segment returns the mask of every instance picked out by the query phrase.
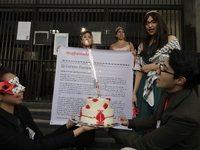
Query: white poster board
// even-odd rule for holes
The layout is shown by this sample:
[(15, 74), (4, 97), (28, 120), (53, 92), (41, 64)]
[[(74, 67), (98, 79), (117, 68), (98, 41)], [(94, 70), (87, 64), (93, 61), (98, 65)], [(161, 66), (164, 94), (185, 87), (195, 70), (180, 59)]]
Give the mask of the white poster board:
[[(67, 47), (61, 47), (58, 52), (55, 79), (52, 107), (51, 120), (50, 124), (56, 124), (61, 125), (67, 123), (68, 119), (74, 114), (79, 117), (80, 113), (80, 109), (85, 106), (85, 102), (87, 97), (97, 97), (97, 91), (95, 87), (95, 82), (93, 72), (89, 64), (90, 64), (89, 53), (88, 49)], [(91, 50), (91, 55), (94, 61), (94, 65), (96, 72), (97, 78), (99, 85), (100, 93), (102, 98), (111, 98), (111, 106), (114, 110), (114, 118), (117, 118), (121, 115), (125, 116), (129, 119), (133, 118), (132, 117), (132, 102), (133, 80), (133, 71), (132, 69), (134, 56), (133, 58), (132, 52), (122, 51), (98, 50)], [(119, 126), (117, 128), (127, 129), (127, 127)]]
[(92, 30), (93, 40), (93, 44), (102, 44), (101, 41), (101, 32), (93, 31)]
[(54, 52), (53, 50), (54, 53), (52, 54), (57, 55), (58, 51), (58, 49), (62, 46), (68, 47), (68, 42), (69, 34), (67, 33), (56, 33), (54, 39)]
[(31, 22), (19, 21), (18, 23), (17, 36), (16, 40), (29, 40), (30, 38), (30, 32), (31, 26)]

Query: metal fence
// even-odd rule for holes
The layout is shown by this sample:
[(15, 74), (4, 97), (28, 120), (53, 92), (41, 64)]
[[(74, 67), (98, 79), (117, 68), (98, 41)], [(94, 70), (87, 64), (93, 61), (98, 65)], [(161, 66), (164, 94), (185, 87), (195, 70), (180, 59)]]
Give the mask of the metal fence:
[[(26, 86), (25, 100), (30, 101), (51, 101), (53, 93), (56, 58), (53, 54), (54, 38), (54, 32), (65, 33), (69, 33), (69, 47), (80, 47), (80, 42), (79, 37), (81, 28), (84, 27), (91, 31), (97, 31), (101, 32), (101, 44), (95, 45), (99, 49), (109, 49), (110, 45), (115, 42), (115, 28), (122, 25), (126, 31), (126, 41), (132, 42), (136, 48), (140, 43), (142, 35), (142, 21), (146, 12), (150, 10), (157, 10), (162, 14), (171, 34), (175, 35), (179, 40), (183, 48), (184, 47), (183, 38), (184, 33), (183, 26), (184, 19), (183, 14), (183, 6), (180, 0), (0, 0), (0, 60), (3, 66), (12, 68), (19, 78), (22, 84)], [(31, 22), (30, 38), (29, 36), (27, 40), (17, 40), (18, 24), (20, 22)], [(48, 38), (41, 34), (43, 31), (49, 34)]]

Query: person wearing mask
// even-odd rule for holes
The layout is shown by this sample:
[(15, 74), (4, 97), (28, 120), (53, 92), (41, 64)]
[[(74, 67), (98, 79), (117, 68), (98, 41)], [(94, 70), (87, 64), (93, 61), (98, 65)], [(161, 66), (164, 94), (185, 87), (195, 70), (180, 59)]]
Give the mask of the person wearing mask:
[(21, 105), (23, 99), (23, 95), (25, 91), (25, 87), (20, 84), (19, 78), (14, 75), (12, 71), (8, 68), (1, 67), (0, 70), (0, 149), (3, 150), (51, 150), (49, 149), (55, 150), (59, 150), (60, 148), (69, 147), (74, 141), (75, 137), (86, 131), (94, 129), (93, 127), (81, 126), (76, 129), (72, 130), (72, 128), (75, 124), (69, 120), (68, 123), (62, 126), (55, 131), (49, 134), (45, 135), (42, 133), (34, 121), (29, 110), (25, 106)]

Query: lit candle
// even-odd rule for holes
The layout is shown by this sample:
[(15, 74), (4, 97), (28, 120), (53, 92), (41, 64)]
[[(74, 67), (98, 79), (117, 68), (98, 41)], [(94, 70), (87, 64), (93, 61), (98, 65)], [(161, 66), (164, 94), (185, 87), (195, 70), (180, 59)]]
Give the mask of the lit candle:
[[(91, 64), (91, 68), (93, 72), (94, 77), (96, 81), (96, 85), (98, 97), (100, 97), (100, 92), (98, 83), (97, 79), (96, 72), (94, 64), (94, 61), (91, 53), (91, 49), (88, 49), (89, 53), (89, 57)], [(87, 41), (87, 40), (86, 39), (86, 41)]]

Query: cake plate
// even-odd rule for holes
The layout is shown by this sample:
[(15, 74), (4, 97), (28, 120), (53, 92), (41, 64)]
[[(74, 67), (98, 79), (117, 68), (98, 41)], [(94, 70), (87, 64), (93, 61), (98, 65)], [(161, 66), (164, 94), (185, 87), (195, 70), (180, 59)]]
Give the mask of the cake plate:
[(108, 128), (112, 127), (119, 126), (123, 123), (122, 122), (117, 120), (118, 119), (114, 119), (112, 124), (102, 124), (104, 125), (98, 124), (90, 124), (83, 122), (82, 123), (79, 119), (79, 116), (75, 116), (74, 119), (72, 116), (70, 119), (72, 122), (80, 125), (87, 126), (95, 127), (102, 128)]

